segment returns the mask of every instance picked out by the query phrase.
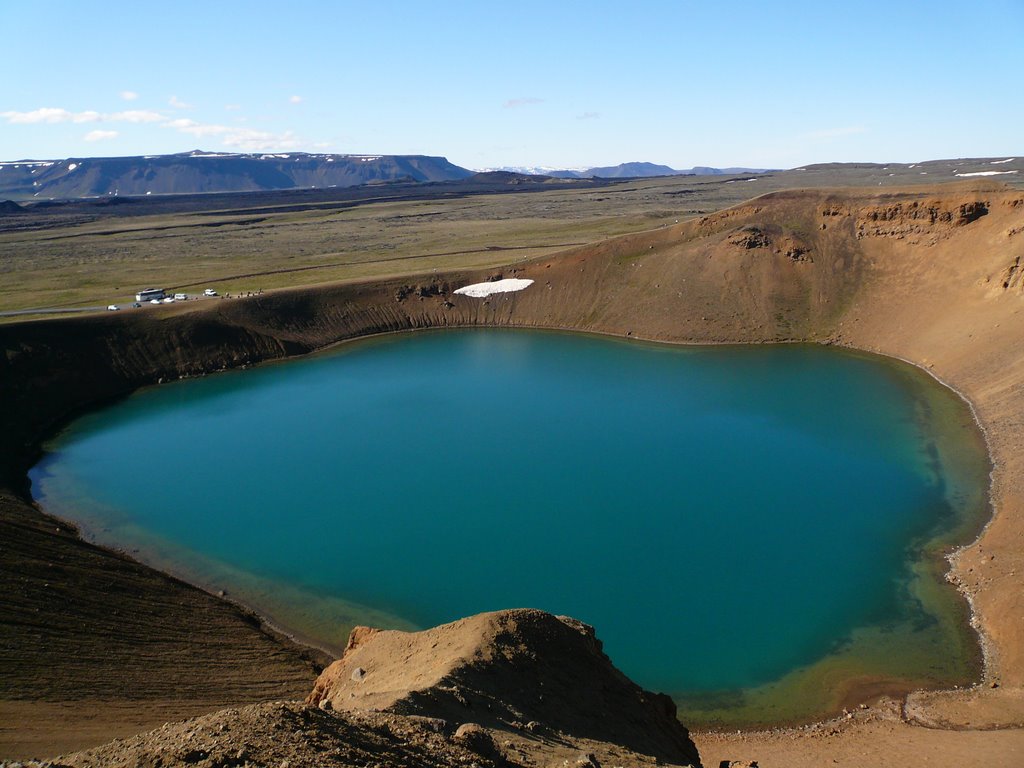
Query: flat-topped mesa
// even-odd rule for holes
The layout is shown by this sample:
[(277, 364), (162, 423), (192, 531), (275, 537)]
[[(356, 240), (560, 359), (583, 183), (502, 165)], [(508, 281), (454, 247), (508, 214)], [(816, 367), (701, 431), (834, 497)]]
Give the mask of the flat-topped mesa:
[(321, 674), (306, 703), (345, 711), (382, 711), (442, 718), (453, 724), (471, 722), (498, 729), (548, 732), (608, 742), (673, 763), (700, 765), (699, 756), (686, 728), (676, 719), (676, 706), (668, 696), (645, 691), (613, 666), (592, 628), (576, 620), (530, 609), (518, 609), (482, 614), (420, 632), (374, 631), (361, 626), (353, 631), (344, 655)]

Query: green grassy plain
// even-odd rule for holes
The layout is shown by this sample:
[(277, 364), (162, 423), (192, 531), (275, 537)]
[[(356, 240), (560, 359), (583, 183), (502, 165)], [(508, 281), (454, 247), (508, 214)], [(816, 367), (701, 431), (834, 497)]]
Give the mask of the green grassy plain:
[(36, 207), (0, 220), (0, 313), (33, 308), (101, 307), (130, 303), (138, 289), (153, 286), (195, 294), (210, 286), (223, 294), (449, 269), (506, 265), (612, 236), (655, 228), (734, 205), (766, 192), (799, 187), (900, 185), (938, 182), (940, 174), (922, 175), (903, 166), (882, 167), (838, 166), (768, 173), (757, 177), (682, 176), (581, 183), (551, 190), (543, 183), (521, 184), (493, 194), (466, 193), (463, 188), (442, 186), (408, 200), (386, 190), (376, 197), (339, 204), (312, 203), (299, 191), (245, 197), (209, 195), (183, 212), (135, 215), (125, 206), (111, 205), (86, 208)]

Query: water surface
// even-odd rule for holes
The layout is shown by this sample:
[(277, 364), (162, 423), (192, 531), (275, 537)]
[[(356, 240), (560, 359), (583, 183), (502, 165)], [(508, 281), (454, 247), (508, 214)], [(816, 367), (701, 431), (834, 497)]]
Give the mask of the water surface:
[(938, 549), (976, 528), (985, 511), (987, 460), (969, 412), (951, 393), (908, 365), (818, 346), (684, 348), (544, 332), (474, 330), (389, 337), (347, 345), (329, 355), (162, 386), (79, 420), (57, 437), (32, 475), (34, 493), (48, 509), (81, 522), (100, 541), (135, 550), (147, 561), (239, 596), (305, 636), (339, 647), (352, 623), (422, 628), (481, 611), (526, 606), (572, 615), (596, 626), (612, 661), (640, 683), (675, 695), (688, 722), (765, 722), (808, 717), (834, 707), (850, 685), (939, 686), (969, 680), (978, 655), (953, 590), (939, 586)]

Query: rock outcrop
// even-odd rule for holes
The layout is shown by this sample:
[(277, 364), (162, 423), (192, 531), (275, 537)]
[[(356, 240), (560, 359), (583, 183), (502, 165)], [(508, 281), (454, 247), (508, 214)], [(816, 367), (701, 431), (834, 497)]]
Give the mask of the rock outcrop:
[(306, 703), (339, 711), (379, 711), (438, 718), (452, 724), (474, 724), (501, 731), (605, 741), (676, 764), (699, 764), (698, 754), (686, 728), (676, 719), (676, 706), (668, 696), (645, 691), (612, 666), (592, 628), (576, 620), (527, 608), (482, 614), (421, 632), (381, 631), (372, 633), (357, 627), (343, 657), (329, 666), (320, 676)]

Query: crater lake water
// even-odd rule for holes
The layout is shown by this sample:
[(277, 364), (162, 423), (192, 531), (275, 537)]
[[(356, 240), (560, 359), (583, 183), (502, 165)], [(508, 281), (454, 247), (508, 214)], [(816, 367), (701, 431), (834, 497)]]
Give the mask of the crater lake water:
[(942, 580), (944, 548), (974, 536), (987, 515), (988, 458), (967, 405), (920, 370), (884, 358), (813, 345), (682, 347), (540, 331), (464, 330), (383, 337), (343, 345), (327, 354), (151, 388), (74, 422), (47, 445), (44, 459), (30, 472), (34, 495), (47, 510), (80, 523), (91, 538), (246, 602), (302, 637), (339, 649), (353, 623), (420, 629), (483, 611), (529, 606), (574, 616), (595, 626), (612, 661), (642, 685), (674, 695), (688, 724), (785, 722), (834, 710), (858, 690), (897, 690), (968, 682), (977, 671), (978, 653), (961, 600)]

